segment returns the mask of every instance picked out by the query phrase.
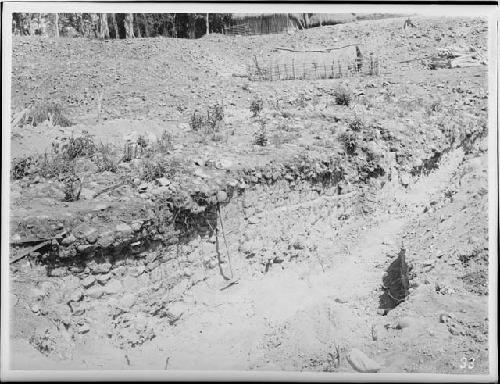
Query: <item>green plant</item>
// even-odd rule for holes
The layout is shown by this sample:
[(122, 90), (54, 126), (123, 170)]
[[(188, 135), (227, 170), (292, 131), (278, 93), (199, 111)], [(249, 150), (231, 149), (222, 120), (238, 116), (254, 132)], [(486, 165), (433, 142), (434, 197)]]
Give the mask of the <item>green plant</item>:
[(251, 102), (250, 106), (250, 110), (252, 114), (252, 117), (255, 117), (259, 115), (263, 108), (263, 99), (259, 97), (255, 97)]
[(46, 121), (50, 121), (52, 125), (56, 126), (67, 127), (73, 125), (72, 121), (67, 117), (65, 113), (61, 104), (53, 102), (42, 102), (36, 103), (29, 109), (29, 111), (25, 117), (24, 123), (31, 124), (35, 127), (42, 123)]
[(346, 88), (341, 87), (341, 88), (336, 89), (334, 92), (334, 99), (336, 104), (339, 105), (349, 106), (353, 99), (353, 95), (351, 91)]

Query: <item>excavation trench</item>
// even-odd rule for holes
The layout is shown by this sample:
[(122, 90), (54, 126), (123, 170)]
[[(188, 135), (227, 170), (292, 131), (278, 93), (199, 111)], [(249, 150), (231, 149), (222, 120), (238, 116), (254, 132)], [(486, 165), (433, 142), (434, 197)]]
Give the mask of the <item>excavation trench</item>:
[[(154, 205), (148, 220), (131, 220), (130, 224), (119, 223), (113, 232), (100, 224), (107, 221), (106, 211), (98, 210), (95, 216), (100, 218), (97, 226), (92, 226), (92, 220), (80, 222), (73, 229), (12, 264), (13, 276), (17, 272), (30, 275), (34, 286), (32, 294), (24, 299), (35, 315), (47, 317), (71, 334), (73, 338), (86, 333), (95, 326), (121, 348), (138, 346), (154, 338), (161, 328), (176, 326), (184, 313), (175, 306), (192, 286), (208, 280), (219, 281), (222, 289), (229, 287), (232, 281), (224, 281), (254, 273), (266, 273), (276, 264), (299, 261), (317, 253), (317, 245), (307, 243), (307, 223), (300, 223), (300, 213), (304, 208), (314, 213), (316, 222), (332, 212), (324, 210), (326, 206), (343, 207), (333, 213), (341, 220), (357, 213), (357, 188), (348, 189), (342, 174), (334, 168), (319, 176), (315, 173), (312, 179), (276, 177), (271, 171), (255, 171), (248, 178), (255, 183), (244, 191), (232, 186), (210, 200), (195, 196), (196, 205), (173, 205), (173, 200), (161, 200)], [(408, 296), (408, 272), (403, 249), (390, 267), (384, 280), (385, 292), (380, 298), (380, 308), (391, 310)], [(283, 223), (279, 222), (281, 213), (296, 211), (298, 220), (290, 225), (297, 227), (303, 225), (301, 238), (283, 237)], [(435, 156), (423, 163), (430, 165), (419, 170), (422, 175), (434, 168), (440, 157)], [(395, 164), (390, 164), (387, 172), (376, 173), (379, 178), (387, 181)], [(278, 220), (265, 220), (270, 214)]]

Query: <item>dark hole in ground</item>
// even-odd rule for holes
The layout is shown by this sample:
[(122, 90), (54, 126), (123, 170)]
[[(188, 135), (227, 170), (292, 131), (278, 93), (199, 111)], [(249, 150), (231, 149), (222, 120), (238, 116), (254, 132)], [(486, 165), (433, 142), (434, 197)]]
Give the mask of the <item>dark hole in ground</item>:
[(383, 277), (383, 281), (384, 293), (379, 298), (379, 308), (386, 310), (385, 313), (394, 308), (405, 300), (409, 293), (409, 272), (410, 268), (406, 262), (405, 257), (406, 250), (402, 247), (399, 252), (397, 258), (391, 263)]

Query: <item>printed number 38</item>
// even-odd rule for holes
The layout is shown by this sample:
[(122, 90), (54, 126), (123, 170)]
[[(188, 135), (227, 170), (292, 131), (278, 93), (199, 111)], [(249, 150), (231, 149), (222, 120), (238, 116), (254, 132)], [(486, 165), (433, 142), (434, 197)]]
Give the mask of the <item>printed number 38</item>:
[(460, 361), (461, 361), (460, 368), (463, 369), (467, 369), (465, 368), (472, 369), (473, 369), (475, 360), (474, 358), (467, 359), (465, 356), (463, 356)]

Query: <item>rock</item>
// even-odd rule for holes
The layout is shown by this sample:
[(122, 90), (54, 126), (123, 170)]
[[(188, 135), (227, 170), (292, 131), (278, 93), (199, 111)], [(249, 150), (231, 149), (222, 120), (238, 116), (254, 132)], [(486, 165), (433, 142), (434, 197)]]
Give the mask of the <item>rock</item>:
[(204, 166), (205, 164), (205, 160), (201, 159), (202, 158), (198, 158), (193, 160), (193, 163), (198, 166)]
[(125, 311), (128, 311), (135, 303), (137, 299), (136, 295), (135, 294), (127, 293), (119, 300), (118, 305), (119, 308)]
[(107, 248), (111, 246), (114, 243), (115, 239), (114, 233), (110, 231), (106, 231), (108, 232), (101, 233), (98, 240), (97, 245), (103, 248)]
[(442, 313), (441, 315), (440, 313), (439, 319), (440, 323), (447, 323), (449, 319), (450, 318), (448, 314), (444, 313)]
[(216, 162), (215, 167), (218, 169), (228, 169), (232, 167), (233, 163), (231, 160), (223, 158), (224, 159), (220, 159)]
[(396, 325), (396, 329), (402, 329), (410, 327), (410, 326), (412, 323), (411, 319), (410, 319), (406, 317), (404, 318), (399, 319)]
[[(135, 169), (140, 169), (142, 165), (143, 161), (142, 159), (132, 159), (130, 162), (131, 167)], [(139, 184), (135, 184), (138, 185), (141, 183), (139, 181)]]
[(138, 266), (134, 269), (131, 270), (130, 273), (131, 276), (136, 277), (140, 276), (145, 270), (145, 266), (143, 265), (139, 265), (141, 266)]
[(86, 291), (86, 296), (92, 298), (97, 299), (103, 296), (103, 292), (104, 293), (101, 287), (95, 286), (93, 287), (92, 287)]
[(34, 303), (36, 304), (31, 305), (31, 309), (34, 314), (35, 312), (35, 314), (40, 312), (40, 308), (38, 304)]
[(96, 193), (95, 191), (87, 188), (82, 188), (80, 194), (80, 198), (83, 200), (90, 200), (94, 198), (94, 196)]
[(92, 245), (88, 244), (81, 244), (76, 246), (76, 249), (78, 253), (85, 253), (91, 251), (94, 247)]
[(385, 309), (377, 309), (377, 314), (383, 316), (385, 316), (387, 314), (387, 310)]
[(84, 239), (88, 241), (90, 243), (95, 243), (95, 240), (96, 242), (98, 236), (98, 232), (96, 228), (89, 225), (85, 223), (84, 223), (74, 228), (73, 233), (77, 239)]
[(104, 211), (109, 208), (109, 205), (107, 204), (99, 204), (95, 206), (94, 211)]
[(105, 287), (104, 285), (103, 292), (106, 294), (112, 295), (113, 294), (117, 294), (121, 292), (123, 288), (121, 282), (115, 279), (112, 279)]
[(46, 295), (46, 291), (42, 289), (36, 288), (32, 288), (31, 291), (31, 297), (32, 297), (36, 300), (40, 300)]
[(82, 305), (75, 302), (70, 302), (70, 306), (72, 314), (75, 316), (80, 316), (84, 314), (85, 313), (85, 309)]
[(211, 177), (205, 172), (201, 169), (197, 169), (194, 171), (194, 175), (204, 179), (207, 179)]
[(381, 365), (368, 357), (363, 352), (358, 349), (352, 349), (348, 355), (347, 358), (352, 367), (357, 371), (363, 373), (376, 373), (381, 369)]
[(63, 277), (67, 275), (68, 273), (67, 269), (63, 267), (59, 267), (52, 270), (50, 274), (53, 277)]
[(406, 173), (403, 173), (401, 176), (401, 184), (404, 186), (408, 186), (410, 183), (410, 175)]
[(72, 244), (76, 241), (76, 237), (72, 234), (69, 234), (69, 235), (62, 239), (61, 244), (67, 246)]
[(103, 274), (108, 273), (111, 269), (112, 265), (108, 262), (98, 264), (94, 262), (95, 263), (89, 263), (89, 265), (88, 265), (92, 274)]
[(96, 278), (99, 283), (103, 284), (108, 281), (111, 277), (111, 274), (109, 273), (105, 273), (107, 274), (103, 274), (97, 275), (97, 277)]
[(58, 304), (53, 307), (53, 311), (56, 313), (58, 318), (65, 324), (69, 324), (71, 321), (71, 311), (69, 306), (65, 304)]
[(129, 143), (137, 143), (139, 136), (138, 132), (134, 130), (128, 133), (124, 136), (124, 140)]
[(140, 192), (144, 192), (148, 189), (149, 185), (150, 184), (145, 183), (141, 183), (138, 187), (138, 189)]
[(13, 235), (11, 239), (12, 242), (20, 242), (21, 240), (21, 236), (17, 233)]
[(228, 197), (226, 192), (224, 191), (218, 191), (217, 196), (217, 200), (219, 203), (227, 201)]
[(83, 290), (79, 289), (75, 289), (71, 294), (69, 298), (69, 302), (78, 302), (82, 300), (83, 298)]
[(149, 252), (151, 253), (147, 253), (145, 260), (147, 264), (152, 263), (155, 261), (158, 256), (159, 255), (155, 252)]
[(142, 221), (134, 221), (131, 225), (132, 230), (135, 232), (139, 231), (142, 227)]
[(166, 186), (170, 185), (170, 180), (166, 179), (168, 178), (162, 177), (158, 179), (157, 178), (157, 182), (158, 182), (160, 186)]
[(131, 167), (130, 163), (124, 162), (122, 162), (118, 164), (118, 170), (126, 172), (130, 172), (131, 171)]
[(116, 226), (116, 231), (124, 235), (128, 235), (132, 233), (133, 232), (131, 227), (127, 224), (125, 223), (121, 223)]
[(78, 333), (80, 334), (84, 334), (89, 332), (90, 330), (90, 328), (88, 324), (87, 323), (83, 323), (78, 329)]
[(257, 216), (252, 216), (248, 218), (248, 223), (251, 224), (255, 224), (259, 223), (260, 220), (259, 219)]

